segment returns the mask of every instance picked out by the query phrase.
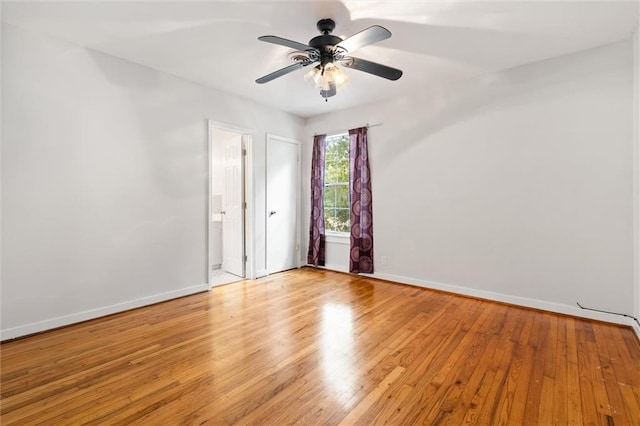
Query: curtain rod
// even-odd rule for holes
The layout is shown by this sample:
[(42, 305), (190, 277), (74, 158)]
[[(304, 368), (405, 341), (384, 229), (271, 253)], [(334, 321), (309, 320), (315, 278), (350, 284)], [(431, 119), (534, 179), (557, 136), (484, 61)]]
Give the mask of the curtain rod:
[[(381, 122), (372, 124), (367, 123), (363, 126), (355, 127), (357, 128), (364, 127), (368, 128), (382, 126), (383, 124), (384, 123)], [(344, 130), (335, 130), (337, 131), (326, 132), (323, 134), (330, 135), (331, 135), (343, 133), (346, 131)], [(314, 133), (314, 136), (316, 136), (320, 133)], [(346, 132), (348, 133), (348, 129)]]

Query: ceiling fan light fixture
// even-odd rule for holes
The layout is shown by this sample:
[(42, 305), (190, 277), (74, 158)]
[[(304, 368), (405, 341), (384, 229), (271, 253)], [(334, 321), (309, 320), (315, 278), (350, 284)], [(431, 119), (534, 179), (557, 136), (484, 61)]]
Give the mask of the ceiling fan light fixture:
[(336, 87), (339, 88), (343, 86), (348, 80), (348, 76), (336, 65), (333, 63), (329, 63), (325, 65), (324, 72), (325, 79), (329, 80), (331, 82), (335, 83)]
[(320, 66), (316, 66), (311, 69), (311, 70), (304, 74), (304, 77), (305, 81), (313, 81), (315, 85), (316, 77), (316, 76), (320, 74), (321, 72)]
[(314, 67), (304, 75), (305, 81), (312, 82), (315, 88), (320, 89), (322, 97), (325, 98), (336, 95), (336, 89), (343, 86), (348, 80), (347, 76), (338, 66), (333, 63), (328, 63), (324, 65), (319, 65)]
[(315, 74), (313, 81), (314, 81), (314, 86), (319, 89), (323, 89), (324, 91), (325, 84), (325, 80), (326, 80), (322, 71), (320, 71)]

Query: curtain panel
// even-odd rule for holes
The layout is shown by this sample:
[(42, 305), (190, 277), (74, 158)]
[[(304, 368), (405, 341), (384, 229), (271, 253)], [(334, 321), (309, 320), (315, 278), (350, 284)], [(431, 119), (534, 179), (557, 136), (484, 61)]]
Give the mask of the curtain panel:
[(324, 178), (325, 156), (325, 141), (326, 135), (315, 135), (313, 143), (311, 175), (311, 209), (309, 239), (309, 246), (307, 260), (308, 264), (316, 266), (325, 266), (325, 231), (324, 208)]
[(373, 252), (373, 224), (371, 178), (368, 156), (367, 135), (367, 126), (355, 129), (349, 130), (349, 157), (350, 175), (349, 179), (350, 195), (350, 273), (374, 273)]

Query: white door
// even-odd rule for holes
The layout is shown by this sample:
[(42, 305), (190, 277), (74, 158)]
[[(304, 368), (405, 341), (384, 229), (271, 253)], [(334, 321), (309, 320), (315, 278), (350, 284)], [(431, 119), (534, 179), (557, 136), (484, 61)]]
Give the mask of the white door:
[(238, 276), (244, 277), (244, 182), (242, 134), (224, 141), (224, 180), (225, 188), (223, 196), (223, 213), (222, 217), (223, 225), (223, 250), (222, 269)]
[(299, 181), (299, 167), (298, 158), (299, 146), (297, 142), (268, 134), (267, 145), (267, 272), (272, 273), (299, 267), (298, 238), (298, 203)]

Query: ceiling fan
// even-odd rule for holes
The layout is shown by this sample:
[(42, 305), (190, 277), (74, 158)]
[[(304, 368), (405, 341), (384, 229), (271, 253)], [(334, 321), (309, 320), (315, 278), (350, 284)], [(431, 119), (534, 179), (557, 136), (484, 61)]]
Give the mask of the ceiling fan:
[(257, 40), (297, 49), (289, 55), (294, 63), (257, 79), (256, 83), (263, 84), (294, 71), (306, 67), (315, 66), (305, 75), (305, 79), (313, 82), (317, 88), (321, 89), (320, 94), (325, 100), (337, 93), (336, 89), (346, 82), (347, 78), (337, 65), (371, 74), (391, 80), (397, 80), (403, 75), (401, 70), (377, 63), (350, 56), (355, 50), (391, 37), (391, 32), (382, 26), (375, 25), (367, 28), (345, 39), (331, 34), (335, 27), (335, 22), (331, 19), (323, 19), (317, 22), (317, 27), (321, 34), (313, 38), (306, 44), (271, 35), (261, 36)]

